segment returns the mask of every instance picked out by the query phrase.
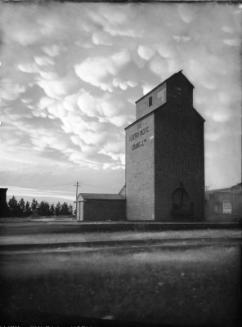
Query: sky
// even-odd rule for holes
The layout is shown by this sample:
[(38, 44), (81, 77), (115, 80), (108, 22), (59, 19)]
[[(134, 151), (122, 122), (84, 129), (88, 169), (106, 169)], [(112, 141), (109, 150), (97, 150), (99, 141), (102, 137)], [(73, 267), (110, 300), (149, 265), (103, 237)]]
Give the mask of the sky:
[(231, 186), (241, 181), (241, 30), (242, 5), (229, 4), (141, 3), (132, 4), (51, 2), (47, 4), (0, 4), (0, 187), (8, 187), (8, 196), (45, 198), (51, 201), (73, 201), (75, 197), (75, 183), (79, 181), (79, 192), (117, 193), (125, 183), (125, 137), (124, 128), (135, 120), (135, 101), (171, 75), (181, 69), (194, 86), (194, 107), (205, 119), (205, 185), (210, 189)]

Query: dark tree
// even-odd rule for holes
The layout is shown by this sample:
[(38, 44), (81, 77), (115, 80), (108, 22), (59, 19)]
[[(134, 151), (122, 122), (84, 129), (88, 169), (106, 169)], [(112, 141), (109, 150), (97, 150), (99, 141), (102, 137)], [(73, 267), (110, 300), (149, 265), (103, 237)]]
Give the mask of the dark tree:
[(17, 216), (18, 212), (18, 203), (15, 197), (14, 196), (10, 199), (9, 200), (8, 204), (10, 216)]
[(37, 212), (39, 216), (49, 216), (50, 214), (50, 212), (49, 203), (44, 201), (41, 201), (38, 207), (38, 208)]
[(69, 215), (69, 211), (68, 204), (65, 202), (61, 205), (61, 209), (60, 214), (63, 215)]
[(71, 205), (68, 206), (69, 211), (69, 215), (73, 215), (73, 206)]
[(51, 216), (55, 215), (55, 209), (54, 204), (51, 204), (50, 207), (49, 211)]
[(61, 205), (59, 201), (56, 205), (55, 210), (55, 215), (58, 216), (61, 214)]
[(23, 217), (25, 213), (25, 202), (23, 198), (22, 197), (18, 203), (18, 216)]
[(27, 201), (25, 205), (25, 209), (24, 216), (26, 216), (26, 217), (30, 216), (32, 212), (31, 207), (29, 201)]
[(38, 203), (36, 199), (33, 199), (31, 204), (31, 208), (32, 214), (36, 215), (37, 213)]
[(9, 214), (11, 216), (22, 217), (27, 217), (31, 215), (46, 216), (51, 216), (55, 215), (57, 216), (62, 215), (69, 216), (73, 214), (73, 210), (72, 206), (65, 202), (61, 204), (59, 201), (56, 205), (52, 204), (49, 204), (49, 203), (45, 201), (41, 201), (40, 203), (35, 199), (33, 199), (31, 203), (27, 200), (26, 203), (22, 197), (18, 202), (14, 196), (9, 200), (8, 204)]

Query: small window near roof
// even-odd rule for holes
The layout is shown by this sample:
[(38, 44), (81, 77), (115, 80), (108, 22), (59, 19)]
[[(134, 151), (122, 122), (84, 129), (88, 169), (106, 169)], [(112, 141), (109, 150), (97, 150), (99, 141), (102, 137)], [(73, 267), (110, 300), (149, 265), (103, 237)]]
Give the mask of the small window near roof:
[(149, 99), (149, 106), (152, 106), (152, 96), (150, 96)]

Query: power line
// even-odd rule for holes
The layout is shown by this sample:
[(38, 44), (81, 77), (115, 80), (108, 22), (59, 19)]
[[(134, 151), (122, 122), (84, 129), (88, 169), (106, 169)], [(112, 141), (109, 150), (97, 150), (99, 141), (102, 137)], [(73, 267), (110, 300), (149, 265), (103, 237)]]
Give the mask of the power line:
[(79, 183), (77, 180), (76, 185), (76, 201), (78, 196), (78, 191)]
[(77, 217), (77, 205), (78, 191), (79, 183), (77, 180), (75, 187), (76, 185), (76, 219)]

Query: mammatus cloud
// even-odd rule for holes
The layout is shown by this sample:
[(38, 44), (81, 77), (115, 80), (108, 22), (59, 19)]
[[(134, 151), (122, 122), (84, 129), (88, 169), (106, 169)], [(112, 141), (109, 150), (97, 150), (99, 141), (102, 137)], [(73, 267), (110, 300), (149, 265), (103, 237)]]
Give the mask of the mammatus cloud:
[[(2, 42), (0, 56), (0, 102), (1, 116), (0, 137), (1, 163), (0, 174), (9, 177), (4, 179), (6, 185), (16, 185), (18, 179), (23, 187), (41, 187), (43, 181), (37, 178), (39, 171), (43, 176), (51, 175), (52, 184), (63, 179), (82, 179), (85, 185), (83, 190), (117, 192), (124, 182), (124, 127), (134, 120), (135, 107), (134, 102), (153, 87), (181, 68), (194, 85), (194, 106), (206, 119), (205, 139), (206, 157), (206, 184), (211, 187), (221, 187), (238, 182), (240, 174), (240, 131), (241, 83), (240, 78), (241, 6), (235, 5), (197, 4), (96, 4), (50, 3), (46, 5), (18, 5), (18, 11), (10, 4), (1, 4), (0, 15)], [(56, 164), (62, 175), (51, 173), (48, 166), (56, 170)], [(19, 166), (26, 183), (19, 177)], [(17, 177), (14, 182), (10, 176)]]
[[(119, 52), (112, 55), (108, 57), (90, 57), (85, 60), (80, 64), (75, 66), (75, 70), (76, 74), (80, 77), (80, 79), (94, 86), (99, 87), (104, 91), (112, 92), (112, 85), (108, 85), (107, 78), (111, 78), (112, 81), (112, 76), (117, 76), (122, 67), (129, 62), (130, 58), (128, 50), (123, 50)], [(104, 79), (107, 82), (103, 82)]]

